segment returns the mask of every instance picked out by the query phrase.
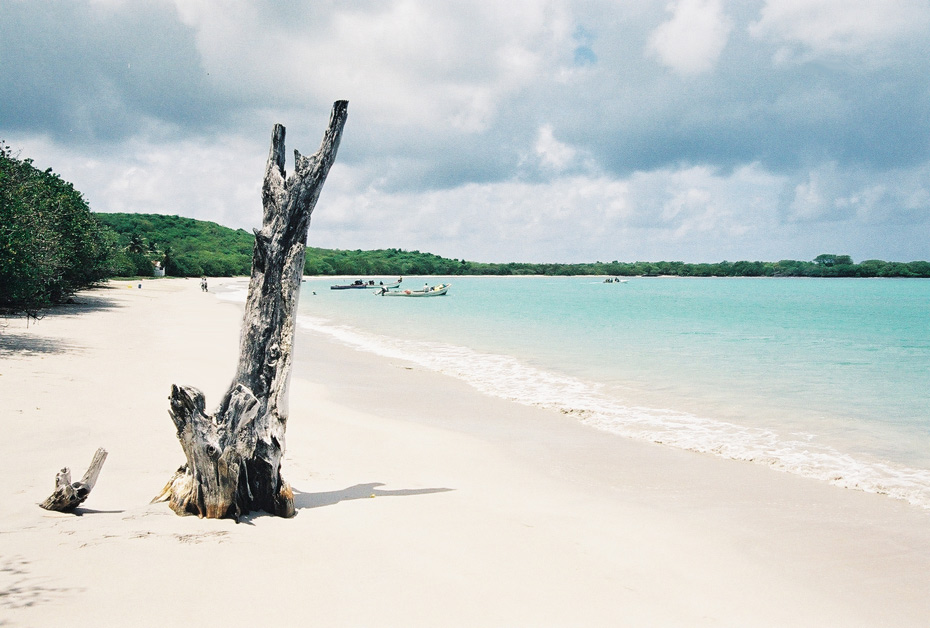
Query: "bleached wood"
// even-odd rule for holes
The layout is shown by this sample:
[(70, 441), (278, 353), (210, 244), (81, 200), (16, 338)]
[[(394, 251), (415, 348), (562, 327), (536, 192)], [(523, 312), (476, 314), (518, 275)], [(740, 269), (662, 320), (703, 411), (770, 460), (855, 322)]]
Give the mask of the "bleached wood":
[(72, 483), (69, 467), (62, 468), (60, 472), (56, 474), (54, 492), (39, 505), (44, 509), (64, 512), (71, 511), (85, 501), (94, 487), (107, 456), (107, 451), (100, 447), (96, 452), (89, 467), (80, 481)]
[(262, 191), (263, 225), (255, 234), (251, 277), (244, 315), (236, 376), (214, 414), (206, 414), (203, 394), (194, 387), (172, 386), (169, 411), (187, 460), (154, 500), (168, 500), (174, 512), (212, 518), (235, 517), (258, 509), (287, 518), (295, 514), (292, 491), (282, 477), (280, 467), (285, 448), (288, 381), (290, 373), (295, 322), (310, 217), (336, 155), (347, 116), (347, 101), (336, 101), (319, 150), (308, 158), (295, 150), (295, 171), (288, 177), (285, 172), (284, 126), (274, 125)]

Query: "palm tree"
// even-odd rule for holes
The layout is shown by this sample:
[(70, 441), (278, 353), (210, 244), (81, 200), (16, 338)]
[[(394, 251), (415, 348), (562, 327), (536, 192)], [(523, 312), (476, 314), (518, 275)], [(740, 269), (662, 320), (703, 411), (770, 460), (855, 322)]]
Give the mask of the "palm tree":
[(128, 246), (127, 247), (128, 252), (135, 254), (143, 253), (145, 249), (144, 244), (143, 238), (137, 233), (133, 233), (130, 237)]
[(167, 274), (174, 274), (174, 270), (173, 249), (169, 246), (165, 246), (163, 251), (163, 255), (162, 266), (166, 273)]

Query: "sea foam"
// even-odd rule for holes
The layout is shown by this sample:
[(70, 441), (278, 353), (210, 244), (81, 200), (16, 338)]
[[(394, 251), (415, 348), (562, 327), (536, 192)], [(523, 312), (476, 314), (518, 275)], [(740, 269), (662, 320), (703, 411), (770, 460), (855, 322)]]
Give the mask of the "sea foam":
[(822, 480), (840, 487), (887, 495), (930, 510), (930, 471), (911, 468), (882, 461), (861, 459), (818, 442), (815, 435), (807, 433), (778, 434), (775, 430), (744, 426), (683, 412), (630, 405), (606, 392), (601, 384), (550, 372), (524, 363), (512, 356), (478, 352), (466, 347), (437, 342), (403, 340), (370, 333), (349, 326), (334, 324), (324, 319), (304, 315), (299, 317), (299, 325), (304, 330), (326, 336), (355, 349), (406, 362), (462, 380), (480, 392), (521, 404), (558, 411), (594, 428), (623, 436), (730, 459), (763, 464), (777, 470)]

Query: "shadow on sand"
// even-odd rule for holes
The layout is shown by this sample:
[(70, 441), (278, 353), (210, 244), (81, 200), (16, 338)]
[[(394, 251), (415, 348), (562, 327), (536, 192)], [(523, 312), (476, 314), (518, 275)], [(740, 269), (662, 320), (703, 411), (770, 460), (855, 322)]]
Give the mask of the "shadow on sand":
[(334, 505), (340, 502), (350, 500), (365, 499), (373, 497), (392, 497), (421, 495), (446, 492), (456, 490), (449, 488), (436, 488), (384, 490), (377, 488), (385, 485), (382, 483), (365, 483), (356, 485), (337, 491), (310, 493), (304, 492), (294, 489), (295, 508), (299, 510)]
[(25, 333), (16, 333), (2, 330), (2, 323), (0, 323), (0, 358), (11, 357), (28, 357), (40, 355), (58, 354), (79, 348), (77, 345), (56, 339), (42, 338), (29, 335)]
[[(94, 294), (80, 293), (72, 298), (72, 302), (59, 305), (40, 311), (36, 319), (25, 318), (25, 315), (0, 317), (0, 357), (27, 357), (41, 355), (58, 354), (81, 348), (79, 345), (58, 339), (39, 337), (29, 333), (29, 328), (41, 324), (43, 319), (65, 316), (74, 316), (123, 307), (105, 294)], [(15, 329), (11, 329), (10, 321), (15, 319), (26, 320), (25, 331), (18, 322)], [(116, 288), (105, 286), (97, 290), (107, 290)]]
[(72, 297), (68, 303), (64, 303), (41, 311), (39, 316), (40, 320), (44, 318), (52, 318), (60, 316), (70, 316), (99, 311), (114, 309), (123, 307), (105, 292), (120, 289), (115, 286), (106, 285), (95, 288), (93, 293), (85, 292), (80, 292)]
[(104, 514), (121, 514), (125, 512), (124, 510), (100, 510), (78, 507), (74, 509), (69, 513), (79, 517), (85, 515)]

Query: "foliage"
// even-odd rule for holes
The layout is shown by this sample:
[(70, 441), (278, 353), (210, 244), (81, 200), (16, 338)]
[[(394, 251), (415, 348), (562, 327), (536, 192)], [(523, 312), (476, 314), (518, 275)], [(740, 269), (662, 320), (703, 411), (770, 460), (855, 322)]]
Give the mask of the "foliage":
[[(600, 262), (572, 264), (542, 263), (485, 263), (445, 258), (434, 254), (393, 248), (376, 250), (339, 250), (308, 247), (306, 251), (305, 274), (329, 276), (338, 275), (360, 276), (383, 275), (576, 275), (737, 277), (930, 277), (930, 262), (901, 263), (869, 260), (856, 265), (849, 255), (823, 254), (811, 261), (783, 260), (776, 262), (744, 261), (694, 264), (679, 261), (637, 262)], [(233, 230), (213, 223), (175, 216), (144, 214), (97, 214), (98, 219), (115, 231), (119, 240), (117, 257), (121, 262), (119, 274), (138, 274), (154, 260), (161, 260), (169, 276), (225, 276), (250, 274), (253, 235), (243, 230)]]
[(242, 229), (233, 230), (214, 223), (175, 216), (153, 214), (97, 213), (97, 219), (115, 232), (119, 245), (118, 262), (114, 272), (115, 277), (152, 273), (152, 262), (161, 262), (168, 276), (230, 276), (250, 274), (254, 236)]
[[(923, 262), (902, 263), (871, 260), (856, 265), (848, 255), (820, 255), (812, 261), (783, 260), (779, 262), (740, 261), (709, 264), (687, 264), (683, 262), (599, 262), (581, 264), (487, 263), (445, 258), (428, 252), (381, 249), (373, 251), (307, 248), (304, 273), (308, 275), (446, 275), (584, 275), (645, 276), (674, 275), (684, 277), (930, 277), (930, 264)], [(145, 251), (154, 243), (165, 248), (158, 259), (163, 259), (168, 276), (214, 276), (247, 275), (251, 273), (253, 235), (241, 229), (233, 230), (211, 222), (151, 214), (97, 214), (98, 218), (120, 235), (122, 246)], [(125, 251), (121, 254), (128, 258), (132, 255)]]
[(856, 265), (848, 255), (821, 255), (813, 261), (784, 260), (777, 262), (746, 261), (690, 264), (679, 261), (639, 262), (602, 262), (571, 264), (539, 263), (483, 263), (443, 258), (432, 254), (394, 249), (367, 251), (354, 251), (307, 248), (305, 272), (309, 275), (408, 275), (422, 274), (451, 276), (459, 275), (577, 275), (645, 276), (752, 277), (930, 277), (930, 263), (921, 261), (906, 263), (871, 260)]
[(8, 312), (31, 312), (65, 300), (73, 293), (106, 277), (110, 272), (109, 262), (113, 240), (94, 218), (80, 192), (49, 169), (42, 172), (35, 168), (30, 159), (20, 160), (7, 145), (0, 143), (0, 310)]

